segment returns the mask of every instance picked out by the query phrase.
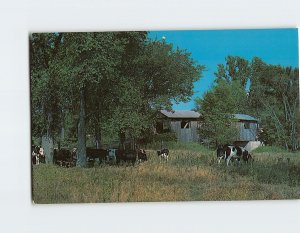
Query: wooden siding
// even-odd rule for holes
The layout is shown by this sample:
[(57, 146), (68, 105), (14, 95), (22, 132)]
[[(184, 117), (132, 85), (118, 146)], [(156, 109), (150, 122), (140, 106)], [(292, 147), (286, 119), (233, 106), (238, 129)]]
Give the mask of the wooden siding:
[[(237, 137), (237, 141), (256, 141), (257, 137), (257, 123), (253, 122), (241, 121), (236, 123), (239, 130), (239, 137)], [(249, 124), (249, 128), (245, 128), (245, 123), (248, 124)]]
[(199, 136), (197, 130), (197, 128), (198, 122), (194, 120), (193, 122), (191, 119), (190, 123), (190, 127), (188, 128), (181, 128), (181, 120), (172, 120), (170, 123), (172, 133), (173, 132), (175, 132), (176, 136), (179, 141), (188, 142), (195, 141), (193, 142), (198, 142), (199, 140)]

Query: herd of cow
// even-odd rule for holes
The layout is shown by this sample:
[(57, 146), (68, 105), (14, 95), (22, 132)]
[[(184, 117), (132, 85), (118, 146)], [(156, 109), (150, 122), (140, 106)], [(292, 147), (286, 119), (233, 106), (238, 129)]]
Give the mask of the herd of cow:
[[(147, 152), (143, 149), (129, 150), (118, 149), (112, 148), (107, 150), (103, 149), (86, 148), (86, 154), (87, 162), (93, 164), (97, 161), (99, 163), (112, 163), (114, 164), (129, 163), (133, 165), (137, 162), (140, 163), (148, 160)], [(217, 148), (217, 154), (218, 162), (219, 164), (223, 158), (229, 166), (230, 161), (236, 160), (240, 162), (240, 160), (247, 162), (253, 160), (253, 159), (250, 153), (242, 147), (230, 145), (222, 145)], [(76, 166), (77, 158), (77, 151), (76, 147), (71, 150), (64, 148), (59, 149), (54, 149), (53, 154), (53, 163), (65, 167), (72, 167)], [(32, 164), (37, 165), (41, 163), (45, 163), (45, 155), (43, 147), (32, 145)], [(166, 147), (156, 152), (161, 161), (168, 161), (169, 157), (169, 151)]]
[[(112, 148), (107, 150), (103, 149), (86, 148), (86, 158), (88, 163), (93, 164), (96, 162), (101, 163), (119, 164), (124, 163), (135, 164), (136, 162), (140, 163), (148, 160), (147, 152), (143, 149), (129, 150), (118, 149)], [(67, 167), (71, 167), (76, 166), (77, 158), (77, 148), (69, 149), (63, 148), (59, 149), (55, 148), (53, 152), (53, 163), (60, 166)], [(41, 163), (45, 163), (45, 155), (43, 147), (32, 145), (32, 164), (37, 165)], [(157, 151), (157, 155), (163, 160), (168, 161), (169, 153), (168, 149), (164, 148), (164, 149)]]

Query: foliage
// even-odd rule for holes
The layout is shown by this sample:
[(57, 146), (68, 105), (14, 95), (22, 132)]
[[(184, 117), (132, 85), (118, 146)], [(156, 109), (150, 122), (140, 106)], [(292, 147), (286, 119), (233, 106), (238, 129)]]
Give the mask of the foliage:
[(245, 88), (248, 81), (250, 77), (251, 69), (251, 65), (248, 61), (243, 58), (236, 56), (237, 57), (231, 56), (229, 56), (225, 58), (226, 62), (226, 67), (222, 64), (218, 64), (218, 68), (216, 73), (215, 74), (217, 81), (222, 80), (227, 81), (225, 82), (237, 81), (239, 82), (241, 86)]
[(176, 133), (172, 132), (167, 132), (165, 133), (158, 134), (152, 135), (151, 136), (151, 141), (156, 142), (164, 142), (164, 144), (167, 142), (176, 142), (177, 140)]
[(41, 136), (45, 134), (54, 135), (61, 124), (61, 117), (60, 112), (62, 103), (60, 100), (60, 96), (62, 92), (59, 85), (58, 86), (59, 81), (56, 76), (56, 68), (52, 61), (56, 59), (58, 50), (61, 45), (61, 37), (51, 33), (47, 33), (43, 34), (32, 34), (30, 38), (30, 58), (31, 104), (32, 126), (32, 135)]
[(206, 93), (202, 99), (198, 98), (196, 101), (196, 107), (202, 115), (203, 119), (199, 132), (201, 139), (208, 139), (216, 145), (221, 144), (231, 143), (236, 140), (238, 134), (238, 130), (235, 124), (235, 120), (233, 114), (238, 113), (244, 113), (246, 108), (246, 94), (243, 88), (237, 80), (229, 82), (222, 80), (218, 80), (217, 84), (213, 88), (213, 89)]
[(295, 151), (299, 148), (298, 134), (299, 128), (298, 124), (299, 118), (299, 72), (298, 68), (284, 67), (277, 65), (270, 65), (265, 63), (260, 59), (256, 57), (251, 62), (239, 57), (228, 56), (226, 59), (226, 67), (222, 64), (218, 65), (218, 71), (214, 74), (216, 75), (215, 86), (202, 97), (204, 98), (196, 100), (196, 108), (203, 116), (204, 122), (200, 132), (205, 138), (217, 143), (222, 143), (230, 141), (234, 141), (234, 131), (230, 132), (230, 128), (224, 127), (229, 124), (226, 114), (241, 113), (253, 115), (260, 120), (260, 124), (259, 139), (268, 145), (276, 145)]
[(261, 140), (265, 141), (267, 144), (274, 145), (283, 146), (287, 149), (295, 150), (299, 147), (298, 143), (298, 133), (299, 129), (297, 123), (299, 115), (299, 72), (298, 68), (285, 67), (266, 64), (258, 58), (254, 58), (252, 62), (252, 67), (251, 84), (249, 98), (249, 106), (252, 112), (261, 119), (261, 128), (262, 126)]

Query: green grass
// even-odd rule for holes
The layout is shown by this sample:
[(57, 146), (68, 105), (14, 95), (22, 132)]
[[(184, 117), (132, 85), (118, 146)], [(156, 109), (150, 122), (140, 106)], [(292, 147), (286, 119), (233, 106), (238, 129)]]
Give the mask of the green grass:
[(280, 147), (274, 146), (262, 146), (257, 148), (252, 152), (259, 153), (285, 153), (288, 151)]
[(300, 153), (278, 153), (274, 154), (253, 152), (255, 160), (253, 163), (239, 165), (233, 164), (228, 167), (223, 163), (218, 165), (215, 157), (215, 153), (199, 145), (189, 144), (182, 148), (179, 144), (169, 144), (170, 152), (170, 159), (168, 163), (161, 162), (157, 156), (155, 150), (147, 150), (149, 161), (133, 166), (111, 166), (107, 165), (90, 168), (64, 168), (52, 165), (41, 165), (33, 167), (33, 199), (35, 203), (75, 203), (86, 202), (90, 203), (103, 202), (180, 201), (244, 200), (300, 199)]
[[(209, 153), (213, 151), (209, 149), (201, 144), (194, 142), (175, 142), (171, 141), (169, 142), (164, 142), (163, 144), (163, 148), (167, 148), (171, 150), (180, 150), (195, 151), (203, 153)], [(156, 150), (157, 148), (161, 148), (161, 143), (159, 142), (156, 142), (146, 145), (146, 148), (149, 149)]]

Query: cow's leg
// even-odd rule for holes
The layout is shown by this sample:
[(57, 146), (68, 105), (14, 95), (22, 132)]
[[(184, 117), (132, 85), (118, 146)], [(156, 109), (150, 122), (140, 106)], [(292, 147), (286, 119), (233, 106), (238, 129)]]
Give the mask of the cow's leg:
[(229, 166), (229, 163), (231, 159), (233, 156), (234, 155), (231, 155), (227, 157), (227, 166)]
[(222, 159), (224, 158), (225, 161), (225, 156), (221, 156), (219, 157), (218, 158), (218, 164), (220, 164)]

